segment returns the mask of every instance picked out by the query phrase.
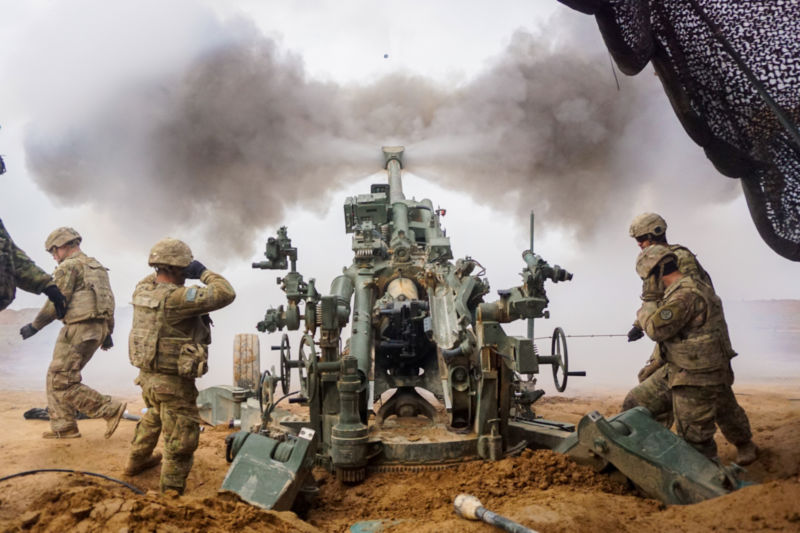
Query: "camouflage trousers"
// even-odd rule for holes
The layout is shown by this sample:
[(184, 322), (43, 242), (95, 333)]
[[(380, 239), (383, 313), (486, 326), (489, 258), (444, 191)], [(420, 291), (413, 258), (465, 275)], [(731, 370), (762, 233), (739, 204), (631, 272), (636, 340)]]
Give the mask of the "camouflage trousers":
[(622, 410), (627, 410), (637, 406), (643, 406), (649, 410), (654, 419), (669, 429), (673, 424), (674, 420), (671, 390), (668, 383), (667, 366), (662, 365), (628, 393), (623, 402)]
[(708, 457), (714, 459), (717, 455), (717, 447), (713, 437), (718, 426), (727, 440), (738, 447), (750, 442), (752, 435), (747, 415), (738, 403), (730, 386), (723, 384), (700, 386), (673, 386), (672, 391), (673, 409), (676, 422), (676, 432), (696, 449)]
[(53, 358), (48, 369), (46, 382), (48, 405), (52, 430), (58, 432), (77, 430), (76, 415), (78, 411), (92, 418), (106, 418), (116, 413), (120, 403), (81, 383), (81, 371), (100, 346), (108, 333), (108, 327), (105, 320), (91, 320), (63, 326), (59, 333), (53, 353)]
[(676, 421), (676, 432), (683, 438), (701, 452), (710, 457), (716, 456), (716, 445), (713, 438), (717, 425), (728, 441), (736, 446), (740, 446), (750, 441), (752, 437), (749, 421), (746, 414), (737, 401), (729, 385), (683, 386), (668, 387), (667, 365), (664, 365), (628, 393), (622, 405), (625, 410), (638, 406), (642, 406), (648, 409), (656, 420), (660, 422), (668, 428)]
[(148, 410), (137, 425), (132, 443), (130, 460), (133, 464), (142, 463), (150, 457), (157, 444), (160, 433), (164, 434), (164, 456), (161, 472), (160, 483), (161, 491), (174, 490), (183, 493), (188, 475), (193, 463), (193, 452), (198, 448), (200, 416), (195, 402), (198, 394), (193, 379), (170, 375), (149, 372), (142, 370), (135, 382), (142, 387), (142, 395)]

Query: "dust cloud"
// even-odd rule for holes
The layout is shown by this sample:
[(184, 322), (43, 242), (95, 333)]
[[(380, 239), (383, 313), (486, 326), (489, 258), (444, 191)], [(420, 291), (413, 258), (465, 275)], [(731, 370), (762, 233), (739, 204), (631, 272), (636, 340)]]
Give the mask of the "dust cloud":
[(143, 244), (164, 236), (163, 228), (195, 230), (223, 256), (250, 257), (252, 240), (264, 228), (282, 221), (287, 210), (296, 207), (326, 210), (333, 190), (381, 169), (379, 145), (399, 143), (407, 146), (406, 167), (416, 174), (468, 192), (491, 206), (508, 208), (520, 214), (534, 209), (552, 224), (592, 237), (599, 216), (618, 195), (633, 195), (647, 185), (634, 165), (620, 171), (619, 157), (632, 153), (626, 143), (639, 136), (629, 130), (637, 125), (636, 109), (649, 98), (645, 84), (631, 84), (618, 91), (607, 55), (590, 46), (579, 46), (582, 26), (570, 19), (558, 22), (574, 39), (554, 39), (543, 31), (517, 30), (505, 51), (489, 63), (483, 73), (458, 87), (444, 87), (431, 80), (400, 72), (361, 86), (318, 82), (307, 77), (301, 58), (288, 52), (245, 19), (217, 23), (215, 46), (202, 49), (180, 67), (106, 91), (78, 121), (66, 124), (44, 115), (35, 117), (27, 128), (25, 144), (28, 166), (35, 180), (56, 202), (67, 205), (90, 205), (100, 212), (111, 213), (121, 229), (135, 224)]

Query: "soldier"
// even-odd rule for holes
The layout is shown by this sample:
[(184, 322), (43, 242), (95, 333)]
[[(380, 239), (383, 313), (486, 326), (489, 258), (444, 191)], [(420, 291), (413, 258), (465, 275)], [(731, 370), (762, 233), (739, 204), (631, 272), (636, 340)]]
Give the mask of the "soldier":
[[(62, 320), (64, 325), (58, 336), (47, 375), (48, 406), (52, 431), (44, 432), (43, 438), (80, 438), (75, 416), (78, 411), (92, 418), (104, 418), (107, 423), (105, 438), (109, 438), (115, 432), (127, 404), (112, 399), (81, 383), (81, 371), (99, 347), (106, 351), (113, 346), (111, 335), (114, 327), (114, 316), (115, 304), (106, 269), (95, 259), (84, 254), (80, 248), (82, 237), (72, 228), (62, 227), (53, 231), (46, 239), (45, 248), (59, 264), (53, 276), (55, 283), (66, 298), (67, 310)], [(22, 327), (20, 333), (24, 339), (31, 337), (54, 320), (56, 315), (53, 304), (47, 302), (32, 322)]]
[[(0, 219), (0, 312), (8, 307), (15, 298), (17, 287), (35, 294), (40, 294), (44, 292), (54, 305), (57, 318), (62, 319), (66, 311), (66, 304), (65, 299), (48, 274), (40, 268), (20, 249), (14, 243)], [(0, 156), (0, 176), (6, 172), (6, 165)]]
[[(668, 428), (672, 426), (672, 400), (667, 382), (666, 372), (658, 343), (647, 363), (638, 373), (639, 385), (630, 391), (623, 402), (624, 411), (639, 405), (648, 408), (658, 421)], [(680, 272), (698, 282), (706, 284), (713, 289), (711, 278), (697, 260), (696, 256), (687, 248), (681, 245), (669, 245), (666, 238), (667, 223), (661, 216), (655, 213), (643, 213), (634, 218), (629, 229), (629, 235), (635, 239), (642, 250), (654, 244), (660, 244), (668, 247), (678, 257), (678, 267)], [(654, 277), (650, 276), (643, 280), (642, 293), (642, 308), (651, 307), (663, 296), (664, 289)], [(641, 339), (644, 335), (641, 324), (636, 319), (628, 335), (628, 341), (632, 342)]]
[(0, 311), (8, 307), (15, 298), (17, 288), (36, 294), (45, 293), (53, 304), (57, 319), (63, 318), (66, 311), (66, 300), (58, 288), (53, 282), (52, 277), (39, 267), (19, 248), (14, 243), (0, 219)]
[(731, 388), (734, 379), (730, 359), (736, 355), (731, 345), (720, 299), (709, 286), (679, 272), (678, 256), (665, 245), (653, 245), (644, 249), (637, 260), (637, 272), (643, 280), (652, 275), (665, 289), (663, 297), (652, 306), (643, 306), (637, 314), (638, 321), (651, 339), (661, 344), (668, 386), (670, 390), (678, 434), (699, 451), (711, 459), (717, 459), (717, 448), (713, 438), (718, 423), (726, 438), (738, 448), (736, 462), (742, 466), (756, 461), (758, 449), (753, 442), (748, 417), (738, 404)]
[[(162, 429), (164, 433), (164, 464), (161, 471), (160, 484), (161, 491), (174, 490), (182, 494), (193, 460), (193, 452), (198, 447), (200, 417), (196, 404), (198, 392), (193, 381), (206, 373), (211, 320), (208, 313), (228, 305), (235, 299), (235, 293), (229, 282), (193, 258), (190, 248), (180, 240), (166, 238), (153, 245), (148, 263), (157, 270), (138, 283), (133, 295), (134, 315), (129, 341), (129, 356), (132, 364), (141, 370), (135, 382), (142, 387), (143, 398), (148, 409), (137, 426), (125, 474), (133, 476), (160, 463), (161, 453), (153, 453)], [(185, 279), (200, 279), (206, 286), (184, 287)]]

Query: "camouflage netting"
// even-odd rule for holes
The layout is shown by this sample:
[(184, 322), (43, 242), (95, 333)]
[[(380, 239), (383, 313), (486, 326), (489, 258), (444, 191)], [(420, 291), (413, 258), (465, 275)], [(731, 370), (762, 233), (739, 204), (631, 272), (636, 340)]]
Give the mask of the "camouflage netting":
[[(779, 254), (794, 261), (800, 261), (800, 148), (798, 128), (800, 115), (800, 0), (558, 0), (572, 8), (595, 16), (606, 44), (620, 69), (629, 76), (638, 73), (651, 61), (684, 128), (722, 174), (741, 180), (750, 211), (757, 228), (765, 242)], [(792, 125), (782, 124), (774, 108), (770, 107), (747, 74), (748, 68)]]

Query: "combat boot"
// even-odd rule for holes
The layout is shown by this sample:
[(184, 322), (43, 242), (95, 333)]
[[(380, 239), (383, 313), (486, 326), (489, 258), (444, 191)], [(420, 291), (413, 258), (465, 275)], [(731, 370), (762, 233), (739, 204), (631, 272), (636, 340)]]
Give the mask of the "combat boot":
[(114, 414), (106, 418), (107, 424), (107, 428), (104, 437), (107, 439), (111, 437), (116, 430), (123, 415), (124, 415), (127, 403), (123, 402), (119, 406)]
[(155, 452), (148, 458), (141, 461), (136, 461), (131, 457), (129, 457), (128, 462), (124, 471), (124, 475), (129, 476), (134, 476), (159, 464), (160, 464), (163, 455), (159, 452)]
[(58, 439), (79, 438), (82, 436), (77, 428), (72, 429), (63, 431), (47, 431), (42, 434), (42, 437), (46, 439)]
[(737, 454), (735, 463), (741, 466), (745, 466), (755, 462), (758, 457), (759, 449), (752, 440), (740, 446), (737, 446)]

